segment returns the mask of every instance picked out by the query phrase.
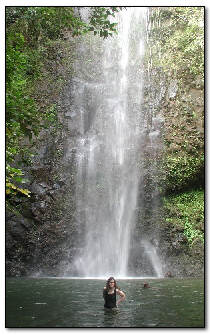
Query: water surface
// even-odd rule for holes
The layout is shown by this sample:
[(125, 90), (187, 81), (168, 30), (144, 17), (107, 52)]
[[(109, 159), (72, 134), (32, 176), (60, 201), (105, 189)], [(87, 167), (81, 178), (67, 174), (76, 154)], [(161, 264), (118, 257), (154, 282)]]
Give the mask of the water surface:
[(6, 283), (6, 327), (107, 327), (147, 327), (151, 328), (156, 327), (204, 327), (204, 284), (203, 280), (193, 279), (148, 279), (151, 288), (143, 289), (144, 279), (129, 279), (119, 280), (118, 284), (122, 290), (126, 293), (126, 301), (120, 304), (117, 312), (104, 311), (102, 292), (105, 284), (105, 280), (94, 279), (34, 278), (9, 278)]

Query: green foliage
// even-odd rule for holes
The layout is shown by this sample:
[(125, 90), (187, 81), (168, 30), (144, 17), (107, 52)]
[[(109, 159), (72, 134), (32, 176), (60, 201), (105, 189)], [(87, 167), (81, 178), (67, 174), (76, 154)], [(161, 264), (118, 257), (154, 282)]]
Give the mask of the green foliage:
[[(166, 93), (161, 107), (161, 111), (165, 118), (165, 130), (163, 134), (164, 138), (165, 150), (163, 157), (163, 173), (161, 185), (163, 184), (167, 193), (172, 192), (180, 192), (181, 190), (199, 187), (203, 186), (204, 173), (203, 136), (203, 89), (204, 67), (204, 7), (155, 7), (150, 10), (150, 18), (149, 45), (147, 59), (154, 68), (159, 69), (165, 76)], [(170, 96), (170, 86), (174, 81), (177, 87), (174, 97)]]
[(194, 244), (193, 243), (198, 237), (204, 244), (204, 233), (199, 230), (194, 228), (192, 223), (190, 222), (189, 221), (187, 216), (186, 219), (184, 229), (184, 234), (187, 238), (190, 244)]
[(26, 136), (31, 140), (33, 135), (37, 135), (39, 131), (40, 117), (35, 101), (30, 95), (30, 78), (28, 75), (28, 70), (31, 64), (30, 61), (30, 53), (27, 52), (25, 44), (25, 38), (21, 32), (8, 31), (7, 37), (6, 66), (7, 71), (6, 72), (6, 142), (7, 146), (6, 151), (6, 158), (7, 166), (6, 170), (7, 176), (6, 193), (10, 195), (20, 193), (28, 196), (29, 192), (17, 186), (17, 183), (21, 184), (24, 183), (24, 178), (22, 178), (23, 173), (22, 173), (21, 169), (15, 167), (14, 161), (18, 155), (20, 157), (28, 150), (21, 144)]
[(166, 221), (170, 223), (170, 225), (175, 226), (179, 225), (183, 227), (183, 233), (187, 238), (189, 244), (191, 247), (197, 239), (202, 241), (204, 243), (204, 191), (192, 191), (184, 193), (178, 195), (166, 197), (164, 199), (164, 206), (167, 216)]
[(166, 173), (165, 178), (165, 188), (171, 191), (176, 190), (181, 190), (185, 188), (191, 187), (195, 187), (200, 180), (196, 180), (202, 173), (202, 169), (204, 174), (204, 155), (198, 158), (199, 157), (188, 155), (180, 155), (179, 153), (176, 155), (167, 155), (165, 159), (165, 169)]
[(156, 54), (154, 61), (156, 65), (162, 66), (168, 73), (175, 73), (181, 77), (185, 77), (191, 75), (200, 75), (203, 79), (204, 73), (204, 7), (169, 7), (169, 9), (164, 9), (160, 10), (159, 8), (154, 9), (152, 13), (152, 19), (153, 27), (150, 32), (154, 50), (154, 55)]
[(22, 177), (23, 173), (20, 169), (14, 168), (13, 168), (8, 164), (7, 163), (6, 170), (7, 174), (6, 181), (6, 194), (10, 196), (13, 195), (19, 194), (28, 196), (29, 198), (31, 193), (29, 190), (21, 188), (16, 185), (11, 181), (13, 181), (17, 184), (22, 184), (28, 181)]
[(99, 34), (100, 36), (105, 38), (112, 34), (113, 32), (117, 32), (116, 27), (117, 23), (111, 23), (109, 19), (109, 16), (114, 16), (116, 12), (117, 12), (122, 9), (122, 7), (116, 8), (118, 7), (94, 7), (93, 14), (90, 20), (90, 22), (89, 26), (87, 30), (89, 31), (93, 31), (95, 35)]
[(75, 14), (74, 8), (70, 7), (35, 7), (7, 7), (6, 11), (7, 19), (7, 26), (11, 26), (12, 23), (20, 23), (21, 30), (23, 31), (28, 43), (33, 46), (47, 39), (55, 39), (61, 37), (65, 28), (73, 34), (71, 35), (76, 36), (92, 31), (95, 35), (99, 35), (106, 38), (114, 32), (116, 32), (116, 23), (112, 23), (108, 17), (114, 17), (117, 12), (123, 8), (121, 7), (92, 7), (90, 15), (89, 22), (85, 22), (81, 20), (80, 16)]
[(56, 104), (54, 104), (50, 106), (47, 111), (45, 115), (45, 122), (46, 120), (45, 124), (47, 128), (48, 128), (53, 125), (57, 126), (58, 120), (57, 113)]
[[(23, 173), (19, 165), (29, 164), (31, 155), (30, 148), (42, 128), (58, 127), (57, 110), (55, 103), (45, 101), (45, 106), (40, 106), (34, 94), (35, 87), (46, 74), (49, 76), (46, 70), (45, 58), (49, 56), (49, 47), (56, 41), (62, 41), (63, 36), (65, 31), (71, 32), (72, 36), (76, 36), (90, 32), (95, 35), (99, 35), (105, 38), (116, 31), (116, 23), (112, 23), (109, 18), (114, 16), (122, 7), (92, 7), (89, 22), (83, 22), (79, 15), (75, 14), (74, 8), (70, 7), (6, 7), (6, 139), (7, 145), (6, 156), (7, 168), (6, 166), (7, 178), (6, 192), (9, 197), (15, 194), (30, 196), (28, 191), (19, 186), (25, 182)], [(39, 93), (44, 96), (45, 92)], [(58, 87), (60, 83), (57, 82)]]

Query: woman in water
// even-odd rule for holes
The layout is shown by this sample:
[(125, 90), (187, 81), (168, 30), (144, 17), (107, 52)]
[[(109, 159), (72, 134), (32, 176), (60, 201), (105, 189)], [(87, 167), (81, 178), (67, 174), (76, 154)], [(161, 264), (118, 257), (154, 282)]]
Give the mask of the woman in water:
[[(105, 302), (104, 307), (110, 309), (119, 307), (118, 306), (118, 305), (120, 302), (125, 300), (125, 294), (117, 287), (115, 279), (112, 277), (111, 277), (107, 280), (106, 285), (106, 287), (104, 287), (103, 294), (104, 300)], [(117, 302), (116, 299), (116, 295), (120, 295), (120, 298)]]

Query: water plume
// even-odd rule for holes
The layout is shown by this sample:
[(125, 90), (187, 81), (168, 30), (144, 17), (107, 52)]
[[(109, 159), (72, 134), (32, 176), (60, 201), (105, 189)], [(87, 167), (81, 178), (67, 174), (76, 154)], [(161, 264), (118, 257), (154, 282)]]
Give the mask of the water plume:
[[(79, 230), (78, 251), (74, 261), (74, 267), (77, 275), (87, 277), (102, 277), (112, 275), (119, 277), (129, 276), (128, 264), (132, 240), (133, 231), (135, 227), (137, 218), (137, 201), (139, 189), (139, 181), (141, 174), (138, 163), (141, 159), (141, 152), (144, 145), (145, 132), (144, 115), (142, 108), (143, 90), (143, 64), (146, 34), (146, 29), (148, 13), (146, 8), (136, 7), (131, 7), (124, 10), (117, 15), (118, 25), (118, 34), (105, 40), (95, 38), (94, 43), (84, 39), (77, 51), (79, 56), (75, 68), (75, 76), (73, 81), (72, 106), (77, 113), (78, 133), (76, 163), (77, 161), (76, 194), (77, 218)], [(90, 44), (95, 50), (95, 54), (87, 61), (88, 56), (91, 52)]]

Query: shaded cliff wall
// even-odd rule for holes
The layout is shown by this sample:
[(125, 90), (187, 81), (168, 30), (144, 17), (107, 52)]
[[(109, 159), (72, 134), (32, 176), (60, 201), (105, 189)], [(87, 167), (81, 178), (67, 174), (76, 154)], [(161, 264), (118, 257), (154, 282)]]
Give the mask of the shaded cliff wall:
[[(31, 191), (31, 198), (25, 198), (18, 195), (12, 198), (7, 209), (6, 228), (6, 269), (8, 275), (16, 275), (41, 274), (43, 268), (45, 273), (52, 275), (58, 274), (57, 264), (63, 259), (63, 246), (65, 242), (71, 245), (73, 251), (74, 240), (72, 237), (75, 230), (73, 214), (74, 210), (74, 150), (74, 133), (69, 134), (67, 115), (70, 102), (68, 95), (72, 70), (72, 64), (74, 57), (75, 42), (67, 32), (62, 40), (52, 41), (46, 49), (41, 79), (36, 81), (33, 90), (34, 97), (41, 108), (46, 109), (46, 106), (53, 105), (53, 111), (56, 118), (50, 122), (49, 127), (41, 131), (38, 138), (34, 138), (33, 157), (29, 165), (21, 164), (28, 181), (25, 186)], [(68, 150), (71, 154), (67, 155)]]
[[(146, 59), (148, 72), (146, 76), (147, 80), (145, 95), (151, 105), (156, 100), (154, 111), (163, 120), (162, 137), (164, 144), (163, 149), (159, 157), (158, 188), (162, 201), (162, 205), (157, 216), (157, 222), (159, 234), (159, 248), (161, 257), (166, 269), (179, 276), (185, 276), (202, 275), (204, 262), (204, 156), (204, 94), (203, 41), (204, 28), (203, 8), (192, 7), (188, 8), (167, 7), (161, 8), (150, 8), (150, 14), (148, 44), (148, 53)], [(158, 101), (155, 97), (159, 97)]]

